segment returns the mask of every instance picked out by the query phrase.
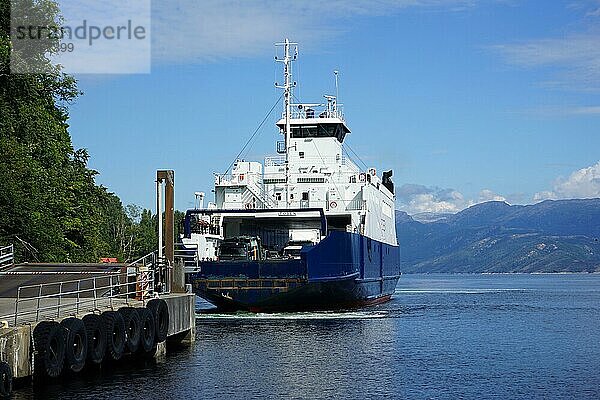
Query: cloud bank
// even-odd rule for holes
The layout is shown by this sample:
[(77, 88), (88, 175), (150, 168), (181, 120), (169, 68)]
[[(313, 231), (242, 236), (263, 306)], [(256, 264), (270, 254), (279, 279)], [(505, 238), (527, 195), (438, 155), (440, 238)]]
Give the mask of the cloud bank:
[(453, 189), (444, 189), (437, 187), (431, 187), (415, 184), (404, 184), (395, 192), (399, 203), (399, 209), (403, 210), (412, 215), (425, 212), (440, 213), (456, 213), (469, 205), (461, 193)]
[(513, 194), (505, 196), (496, 193), (489, 189), (482, 189), (476, 198), (467, 198), (458, 190), (433, 186), (432, 187), (416, 184), (405, 184), (398, 188), (396, 192), (398, 204), (398, 209), (406, 212), (411, 215), (422, 213), (455, 213), (476, 204), (491, 201), (502, 201), (510, 203), (523, 201), (528, 202), (538, 202), (546, 200), (573, 199), (600, 198), (600, 160), (596, 164), (574, 171), (566, 178), (560, 177), (555, 180), (552, 189), (538, 192), (527, 200), (519, 194)]
[(490, 201), (506, 201), (505, 197), (497, 194), (488, 189), (482, 189), (476, 199), (468, 199), (460, 192), (454, 189), (436, 187), (432, 187), (416, 184), (405, 184), (397, 189), (396, 194), (398, 202), (398, 209), (406, 212), (411, 215), (422, 213), (455, 213), (473, 205), (478, 203)]
[(539, 192), (534, 195), (534, 201), (541, 201), (551, 199), (586, 198), (600, 198), (600, 161), (594, 165), (576, 171), (566, 178), (558, 178), (554, 183), (552, 190)]
[(302, 43), (305, 49), (331, 39), (342, 33), (345, 25), (339, 22), (354, 16), (373, 16), (388, 15), (403, 9), (414, 8), (457, 11), (474, 6), (476, 0), (332, 0), (325, 2), (306, 2), (287, 0), (251, 0), (174, 0), (167, 2), (153, 2), (152, 19), (153, 59), (160, 63), (209, 62), (231, 57), (244, 57), (271, 51), (273, 43), (287, 37)]
[(542, 82), (547, 86), (565, 89), (590, 90), (600, 90), (600, 38), (600, 32), (582, 34), (573, 34), (560, 38), (552, 38), (533, 40), (516, 43), (493, 46), (493, 49), (500, 53), (509, 63), (528, 68), (555, 67), (558, 71), (551, 81)]

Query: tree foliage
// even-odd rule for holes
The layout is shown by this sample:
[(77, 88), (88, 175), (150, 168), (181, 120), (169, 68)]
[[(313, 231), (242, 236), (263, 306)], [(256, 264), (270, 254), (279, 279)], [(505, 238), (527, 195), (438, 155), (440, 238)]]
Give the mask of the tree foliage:
[[(10, 74), (11, 45), (10, 40), (10, 0), (0, 0), (0, 244), (15, 243), (19, 261), (98, 261), (99, 257), (117, 257), (123, 261), (150, 252), (155, 242), (155, 220), (151, 212), (134, 206), (125, 209), (118, 197), (95, 183), (97, 172), (87, 167), (89, 155), (85, 149), (74, 149), (68, 129), (68, 105), (80, 95), (74, 78), (61, 72), (60, 66), (52, 66), (46, 74)], [(51, 21), (60, 21), (59, 9), (51, 0), (19, 0), (22, 7), (30, 7)], [(40, 49), (39, 57), (46, 57), (51, 48)]]

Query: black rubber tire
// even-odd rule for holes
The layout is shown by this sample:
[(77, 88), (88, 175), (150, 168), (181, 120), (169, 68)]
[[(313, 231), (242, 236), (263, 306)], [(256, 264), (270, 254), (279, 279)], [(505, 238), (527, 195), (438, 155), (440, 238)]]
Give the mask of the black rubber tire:
[(0, 399), (4, 399), (10, 397), (12, 393), (13, 373), (12, 368), (10, 368), (9, 364), (5, 362), (0, 362)]
[(138, 351), (141, 353), (150, 353), (153, 355), (156, 350), (156, 328), (154, 315), (151, 312), (151, 311), (145, 308), (141, 308), (138, 312), (140, 319), (141, 332), (140, 339), (140, 345)]
[(153, 299), (148, 302), (147, 307), (151, 312), (154, 315), (156, 328), (156, 343), (164, 342), (167, 338), (169, 326), (169, 314), (168, 307), (165, 301), (161, 299)]
[(142, 330), (140, 317), (138, 312), (136, 308), (130, 307), (120, 308), (119, 312), (122, 316), (124, 320), (126, 329), (126, 348), (128, 352), (133, 353), (137, 352), (140, 344), (141, 336), (141, 330)]
[(121, 359), (125, 351), (126, 335), (125, 323), (122, 316), (118, 312), (112, 311), (107, 311), (102, 314), (103, 321), (105, 328), (108, 358), (112, 360), (117, 361)]
[(81, 371), (84, 367), (87, 359), (88, 341), (86, 330), (84, 323), (78, 318), (71, 317), (62, 321), (61, 324), (65, 331), (65, 366), (71, 371), (77, 373)]
[(89, 361), (94, 364), (101, 364), (105, 357), (107, 346), (107, 342), (106, 331), (104, 327), (103, 319), (100, 315), (94, 314), (89, 314), (84, 316), (82, 320), (85, 326), (88, 342), (88, 350), (87, 352)]
[(64, 329), (59, 323), (50, 321), (44, 321), (37, 324), (33, 332), (34, 347), (35, 351), (34, 362), (34, 370), (36, 375), (41, 376), (46, 376), (52, 378), (56, 378), (61, 374), (65, 360), (65, 334)]

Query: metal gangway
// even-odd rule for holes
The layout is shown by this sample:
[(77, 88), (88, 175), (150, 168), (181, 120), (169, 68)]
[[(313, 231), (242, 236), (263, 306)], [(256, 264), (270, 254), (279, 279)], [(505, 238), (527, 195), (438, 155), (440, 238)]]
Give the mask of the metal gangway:
[[(0, 322), (5, 326), (14, 326), (37, 323), (43, 320), (62, 318), (138, 304), (143, 304), (156, 296), (170, 293), (170, 278), (172, 268), (166, 260), (160, 259), (156, 251), (116, 269), (107, 264), (106, 271), (96, 272), (90, 277), (74, 268), (69, 274), (78, 274), (82, 278), (54, 281), (45, 281), (38, 284), (21, 285), (15, 289), (15, 294), (10, 297), (0, 299)], [(44, 271), (30, 273), (34, 276)], [(9, 276), (12, 272), (3, 272)]]

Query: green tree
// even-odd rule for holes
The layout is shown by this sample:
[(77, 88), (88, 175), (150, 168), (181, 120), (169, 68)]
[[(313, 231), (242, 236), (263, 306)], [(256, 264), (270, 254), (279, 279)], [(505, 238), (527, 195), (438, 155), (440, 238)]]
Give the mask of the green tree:
[[(0, 244), (11, 242), (17, 244), (17, 256), (20, 261), (97, 261), (99, 257), (116, 257), (126, 260), (152, 250), (154, 226), (151, 212), (131, 206), (125, 210), (119, 198), (94, 182), (97, 172), (88, 168), (89, 153), (84, 149), (74, 149), (68, 130), (68, 106), (80, 95), (74, 78), (62, 73), (59, 66), (52, 65), (47, 57), (54, 50), (56, 43), (42, 41), (38, 45), (35, 62), (44, 64), (47, 73), (11, 74), (10, 65), (11, 57), (21, 57), (16, 53), (11, 54), (10, 29), (11, 1), (0, 0)], [(15, 0), (20, 9), (35, 14), (37, 21), (46, 21), (48, 25), (60, 25), (59, 7), (52, 0)]]

